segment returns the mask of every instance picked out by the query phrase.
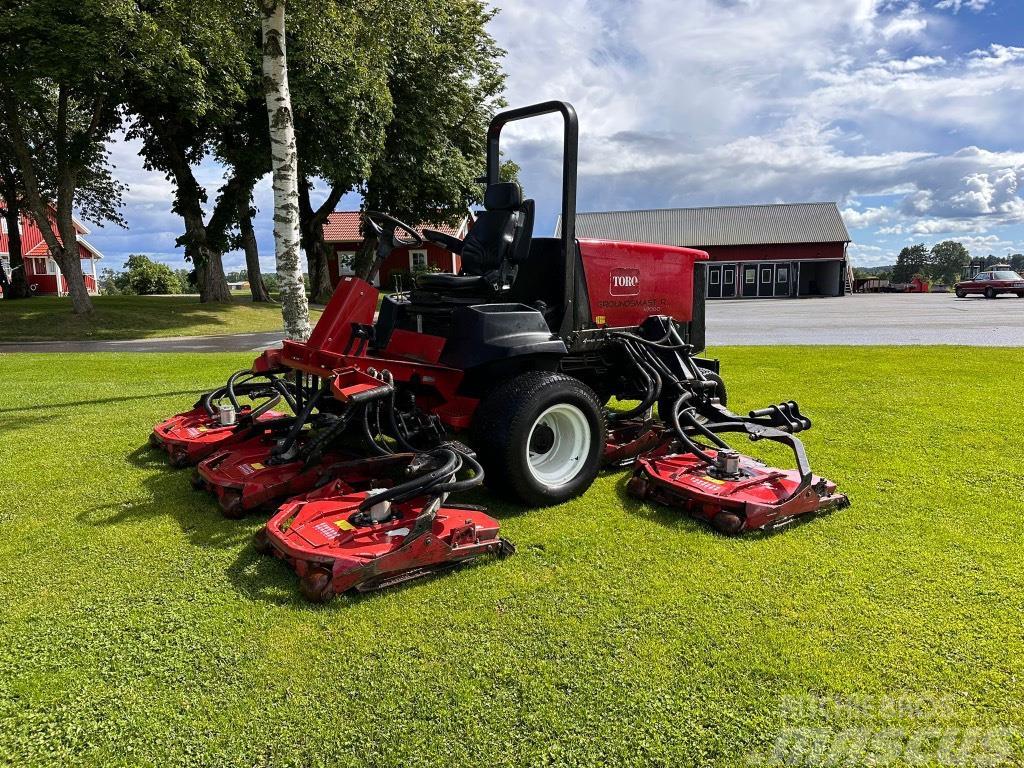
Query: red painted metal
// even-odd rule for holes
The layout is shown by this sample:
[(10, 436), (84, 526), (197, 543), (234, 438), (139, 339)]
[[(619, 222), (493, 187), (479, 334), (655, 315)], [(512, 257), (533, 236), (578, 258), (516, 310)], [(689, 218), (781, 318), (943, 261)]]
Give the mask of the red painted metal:
[(356, 492), (341, 478), (320, 489), (285, 502), (267, 524), (266, 535), (271, 553), (290, 564), (302, 580), (302, 591), (310, 599), (319, 600), (354, 589), (377, 588), (442, 569), (488, 554), (501, 554), (506, 546), (498, 536), (499, 522), (480, 509), (442, 505), (439, 500), (419, 498), (390, 507), (390, 518), (381, 523), (363, 524), (357, 516), (359, 505), (369, 496), (366, 491)]
[[(217, 418), (209, 415), (202, 405), (191, 410), (166, 419), (155, 426), (151, 435), (151, 443), (169, 453), (171, 465), (180, 467), (192, 465), (235, 442), (253, 435), (253, 425), (246, 423), (251, 412), (251, 406), (244, 406), (238, 415), (239, 423), (223, 427)], [(286, 416), (275, 411), (267, 411), (257, 420), (260, 425)]]
[(701, 246), (701, 250), (707, 251), (712, 262), (782, 261), (819, 260), (835, 260), (840, 261), (845, 258), (845, 243), (796, 243), (794, 244), (759, 244), (728, 246)]
[(333, 451), (323, 454), (319, 462), (309, 467), (303, 459), (275, 465), (269, 462), (275, 439), (270, 434), (262, 434), (240, 442), (213, 454), (198, 464), (195, 484), (215, 494), (226, 516), (239, 517), (247, 512), (312, 489), (324, 478), (332, 477), (337, 468), (358, 458), (353, 454), (341, 451)]
[(704, 251), (660, 245), (599, 240), (580, 239), (579, 243), (591, 307), (591, 315), (595, 323), (612, 327), (636, 327), (651, 315), (669, 315), (681, 322), (691, 321), (694, 272), (694, 263), (709, 258)]
[(396, 329), (392, 333), (385, 351), (387, 355), (409, 360), (430, 363), (437, 363), (443, 351), (447, 338), (416, 333), (402, 329)]
[[(745, 455), (739, 458), (740, 478), (728, 479), (714, 476), (707, 464), (691, 454), (678, 453), (660, 456), (641, 456), (627, 489), (634, 496), (682, 508), (690, 515), (709, 522), (722, 532), (731, 534), (760, 529), (776, 528), (801, 516), (843, 507), (848, 504), (847, 496), (837, 493), (835, 484), (828, 480), (815, 476), (803, 491), (793, 496), (800, 484), (800, 472), (769, 467)], [(713, 458), (718, 454), (709, 448), (707, 454)]]

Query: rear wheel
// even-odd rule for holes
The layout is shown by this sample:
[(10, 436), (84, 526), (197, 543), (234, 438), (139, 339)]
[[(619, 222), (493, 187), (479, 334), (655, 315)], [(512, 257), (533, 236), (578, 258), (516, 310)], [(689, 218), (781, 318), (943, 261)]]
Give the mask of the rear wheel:
[(989, 287), (984, 290), (984, 295), (986, 299), (995, 299), (997, 295), (994, 289)]
[(957, 288), (959, 289), (955, 289), (955, 294), (957, 298), (965, 298), (967, 294), (964, 290)]
[(595, 393), (581, 381), (566, 375), (549, 372), (528, 372), (511, 379), (488, 395), (481, 404), (474, 419), (475, 444), (490, 487), (511, 494), (526, 504), (544, 506), (561, 503), (586, 491), (596, 477), (605, 445), (606, 429), (602, 408)]
[(1018, 291), (1015, 295), (1019, 298), (1024, 298), (1024, 291)]

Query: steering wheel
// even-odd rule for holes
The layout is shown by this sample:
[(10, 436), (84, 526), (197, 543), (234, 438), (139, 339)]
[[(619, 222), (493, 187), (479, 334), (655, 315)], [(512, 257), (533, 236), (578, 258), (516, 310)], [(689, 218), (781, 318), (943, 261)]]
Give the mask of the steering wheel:
[[(411, 226), (386, 213), (375, 211), (365, 211), (362, 217), (380, 241), (383, 241), (383, 235), (387, 232), (391, 248), (415, 246), (421, 246), (424, 242), (423, 237)], [(406, 240), (398, 237), (397, 230), (401, 230), (410, 235), (412, 239)]]

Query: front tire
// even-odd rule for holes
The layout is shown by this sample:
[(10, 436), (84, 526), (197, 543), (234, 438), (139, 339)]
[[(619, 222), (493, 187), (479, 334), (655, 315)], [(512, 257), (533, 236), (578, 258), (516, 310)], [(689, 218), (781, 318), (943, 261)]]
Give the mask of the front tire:
[(984, 297), (987, 299), (995, 299), (997, 295), (994, 289), (987, 287), (984, 292)]
[(563, 374), (541, 371), (520, 374), (494, 390), (480, 404), (474, 420), (474, 441), (489, 487), (507, 493), (531, 506), (547, 506), (561, 503), (581, 494), (589, 488), (599, 471), (606, 438), (606, 427), (601, 404), (593, 391), (580, 380)]

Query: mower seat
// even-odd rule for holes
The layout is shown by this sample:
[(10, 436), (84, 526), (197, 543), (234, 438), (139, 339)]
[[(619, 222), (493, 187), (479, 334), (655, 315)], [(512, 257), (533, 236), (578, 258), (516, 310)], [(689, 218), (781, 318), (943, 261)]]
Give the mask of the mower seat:
[(428, 240), (460, 256), (462, 260), (462, 271), (457, 275), (441, 273), (420, 275), (416, 281), (417, 288), (423, 291), (455, 298), (469, 296), (484, 297), (500, 289), (508, 276), (509, 266), (519, 264), (528, 258), (532, 236), (534, 216), (534, 200), (523, 200), (521, 187), (515, 181), (488, 185), (484, 200), (485, 211), (479, 214), (464, 241), (432, 230), (423, 230)]

